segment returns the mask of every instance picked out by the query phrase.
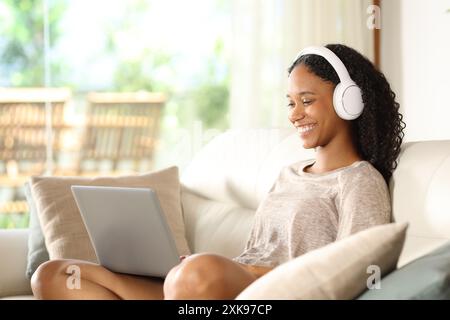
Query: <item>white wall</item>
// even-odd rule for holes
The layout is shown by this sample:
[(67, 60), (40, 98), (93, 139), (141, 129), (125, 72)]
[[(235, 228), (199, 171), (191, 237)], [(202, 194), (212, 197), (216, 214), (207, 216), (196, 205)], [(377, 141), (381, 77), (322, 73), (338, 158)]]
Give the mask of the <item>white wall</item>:
[(407, 127), (405, 141), (445, 139), (450, 139), (450, 13), (445, 13), (450, 7), (450, 0), (385, 0), (382, 1), (381, 44), (382, 51), (381, 58), (381, 68), (390, 82), (398, 97)]

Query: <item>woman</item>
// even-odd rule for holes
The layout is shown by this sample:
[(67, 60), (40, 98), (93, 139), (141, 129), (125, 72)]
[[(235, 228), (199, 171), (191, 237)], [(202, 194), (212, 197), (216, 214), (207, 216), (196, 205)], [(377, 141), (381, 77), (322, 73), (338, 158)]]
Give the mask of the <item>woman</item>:
[[(281, 263), (372, 226), (390, 222), (391, 209), (387, 184), (395, 168), (403, 137), (404, 125), (395, 96), (383, 74), (376, 69), (370, 61), (354, 50), (344, 45), (327, 45), (326, 47), (336, 54), (346, 67), (351, 78), (361, 89), (364, 108), (360, 116), (353, 120), (346, 120), (338, 116), (333, 105), (333, 92), (340, 80), (335, 70), (328, 61), (319, 55), (311, 54), (300, 56), (289, 69), (288, 101), (288, 119), (297, 129), (304, 148), (315, 148), (316, 159), (298, 162), (284, 168), (270, 191), (258, 208), (252, 230), (244, 251), (240, 256), (230, 259), (215, 254), (196, 254), (181, 258), (181, 263), (173, 268), (165, 279), (118, 274), (110, 271), (99, 265), (82, 261), (66, 260), (54, 260), (42, 264), (32, 277), (32, 287), (35, 297), (49, 299), (233, 299), (252, 282)], [(66, 271), (71, 264), (80, 267), (80, 289), (71, 290), (65, 285), (69, 276)]]

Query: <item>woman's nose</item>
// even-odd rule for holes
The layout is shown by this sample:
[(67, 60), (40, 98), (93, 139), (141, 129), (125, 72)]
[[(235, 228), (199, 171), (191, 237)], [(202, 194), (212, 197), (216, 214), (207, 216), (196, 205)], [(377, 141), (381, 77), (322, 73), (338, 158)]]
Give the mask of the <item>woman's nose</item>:
[(291, 122), (295, 122), (295, 121), (303, 119), (305, 116), (305, 109), (304, 107), (297, 104), (292, 108), (290, 110), (288, 117)]

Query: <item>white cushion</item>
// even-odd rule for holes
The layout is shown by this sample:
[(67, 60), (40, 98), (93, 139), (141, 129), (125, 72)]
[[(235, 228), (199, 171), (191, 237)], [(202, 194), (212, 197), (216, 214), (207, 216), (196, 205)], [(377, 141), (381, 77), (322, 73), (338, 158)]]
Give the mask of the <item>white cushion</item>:
[(254, 282), (238, 295), (237, 299), (353, 299), (368, 288), (368, 283), (372, 285), (372, 269), (379, 271), (378, 280), (395, 268), (404, 243), (407, 225), (393, 223), (374, 227), (359, 232), (348, 237), (307, 253), (283, 264), (261, 277)]

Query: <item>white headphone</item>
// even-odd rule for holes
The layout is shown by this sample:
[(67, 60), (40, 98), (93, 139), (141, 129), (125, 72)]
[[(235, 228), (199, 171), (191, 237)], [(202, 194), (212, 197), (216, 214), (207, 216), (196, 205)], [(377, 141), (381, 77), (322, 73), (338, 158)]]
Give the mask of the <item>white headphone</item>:
[(333, 95), (333, 103), (335, 111), (340, 118), (347, 120), (353, 120), (359, 117), (364, 108), (364, 103), (363, 103), (361, 90), (355, 82), (351, 78), (343, 62), (338, 58), (336, 54), (326, 47), (312, 46), (304, 49), (298, 54), (294, 61), (294, 62), (302, 56), (304, 55), (313, 54), (321, 56), (329, 62), (338, 75), (340, 82), (335, 88)]

